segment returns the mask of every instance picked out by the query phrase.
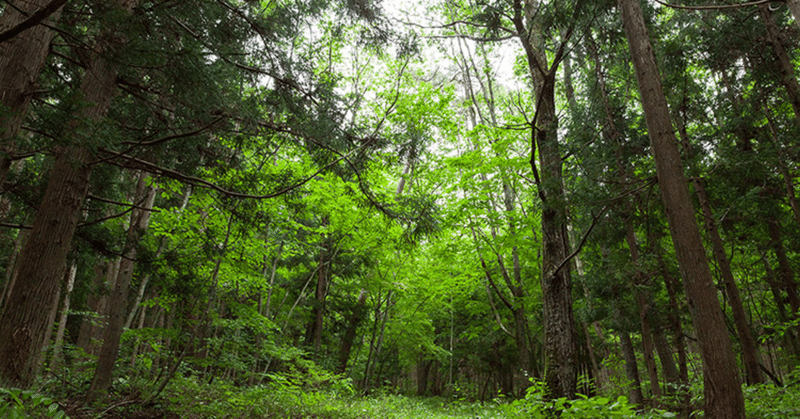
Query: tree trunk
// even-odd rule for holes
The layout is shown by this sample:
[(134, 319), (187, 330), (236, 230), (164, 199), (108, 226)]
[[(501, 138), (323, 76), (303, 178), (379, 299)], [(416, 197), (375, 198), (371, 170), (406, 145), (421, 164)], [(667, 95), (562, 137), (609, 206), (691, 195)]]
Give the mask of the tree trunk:
[(662, 331), (658, 328), (654, 328), (652, 332), (655, 348), (659, 358), (663, 373), (664, 381), (669, 384), (674, 388), (679, 382), (680, 376), (673, 357), (672, 350), (667, 340)]
[[(37, 85), (39, 75), (46, 61), (50, 44), (54, 33), (49, 27), (60, 18), (60, 8), (45, 21), (49, 25), (39, 24), (25, 30), (12, 38), (0, 43), (0, 107), (3, 111), (0, 117), (0, 195), (4, 190), (5, 180), (16, 150), (14, 138), (18, 134), (27, 112), (27, 109)], [(26, 20), (28, 16), (48, 5), (53, 0), (18, 0), (8, 2), (0, 19), (0, 32), (4, 32)]]
[(634, 347), (630, 337), (629, 333), (625, 331), (620, 331), (619, 335), (622, 351), (623, 358), (625, 362), (625, 367), (626, 377), (628, 381), (628, 397), (630, 402), (637, 405), (642, 404), (644, 400), (642, 392), (636, 356), (634, 351)]
[(725, 251), (703, 183), (699, 178), (694, 178), (693, 182), (704, 217), (707, 232), (711, 241), (714, 255), (721, 275), (733, 316), (742, 351), (742, 358), (745, 367), (746, 383), (752, 385), (759, 384), (764, 382), (760, 367), (758, 349), (755, 341), (752, 336), (750, 327), (741, 298), (738, 287), (733, 276), (730, 262)]
[[(531, 133), (531, 148), (530, 163), (538, 188), (538, 194), (542, 202), (542, 270), (541, 279), (545, 341), (544, 348), (546, 397), (551, 400), (563, 397), (570, 399), (574, 398), (577, 386), (577, 340), (572, 308), (572, 288), (570, 266), (568, 259), (570, 245), (567, 228), (566, 201), (563, 189), (562, 172), (562, 162), (557, 135), (558, 123), (555, 106), (555, 78), (558, 61), (550, 68), (545, 54), (543, 36), (536, 13), (535, 0), (525, 0), (523, 9), (522, 0), (515, 0), (513, 22), (526, 55), (529, 73), (532, 79), (537, 118)], [(537, 150), (541, 172), (536, 166)], [(532, 22), (533, 27), (526, 27), (525, 21)]]
[(355, 340), (357, 329), (364, 317), (365, 313), (365, 305), (368, 294), (368, 291), (362, 289), (352, 313), (348, 319), (347, 328), (343, 337), (339, 353), (339, 365), (337, 373), (342, 374), (346, 371), (347, 365), (354, 340)]
[(744, 403), (736, 361), (708, 264), (681, 163), (677, 140), (674, 134), (663, 88), (641, 8), (638, 0), (618, 0), (641, 95), (657, 171), (659, 183), (690, 309), (700, 345), (704, 374), (705, 415), (717, 419), (744, 419)]
[(17, 260), (19, 268), (18, 277), (0, 321), (0, 385), (27, 388), (32, 384), (41, 355), (44, 338), (48, 333), (49, 315), (64, 275), (67, 256), (88, 187), (90, 169), (85, 164), (88, 157), (88, 150), (71, 147), (60, 147), (51, 172), (51, 176), (30, 235)]
[(70, 301), (77, 271), (77, 263), (73, 261), (69, 270), (68, 275), (64, 299), (59, 319), (58, 326), (53, 346), (53, 353), (49, 367), (50, 371), (57, 371), (61, 360), (63, 347), (63, 340), (65, 332), (67, 319), (70, 308)]
[(87, 402), (91, 403), (98, 394), (107, 390), (111, 383), (115, 362), (118, 354), (120, 342), (127, 313), (129, 290), (134, 268), (137, 251), (142, 237), (148, 227), (155, 196), (155, 188), (147, 185), (147, 173), (141, 172), (139, 178), (134, 203), (141, 208), (134, 208), (131, 213), (131, 218), (118, 276), (109, 306), (108, 316), (108, 324), (103, 333), (103, 344), (101, 348), (93, 380), (87, 393)]
[[(19, 256), (19, 281), (0, 320), (0, 385), (28, 388), (32, 384), (40, 358), (50, 312), (66, 268), (66, 259), (88, 189), (91, 168), (88, 164), (91, 154), (90, 149), (82, 144), (85, 128), (80, 120), (98, 121), (106, 115), (116, 86), (117, 64), (107, 61), (107, 55), (124, 47), (124, 41), (108, 31), (100, 35), (96, 47), (99, 52), (87, 66), (80, 90), (83, 101), (89, 105), (81, 109), (81, 117), (69, 122), (66, 130), (67, 144), (56, 148), (56, 159), (28, 241)], [(131, 11), (134, 5), (131, 0), (121, 0), (119, 6)]]
[(767, 35), (767, 39), (772, 49), (778, 64), (777, 68), (780, 73), (780, 82), (785, 88), (796, 118), (800, 119), (800, 85), (796, 77), (794, 67), (792, 60), (785, 48), (781, 31), (774, 20), (768, 4), (763, 4), (759, 6), (759, 15), (764, 23)]
[(87, 300), (88, 311), (92, 312), (91, 318), (82, 318), (76, 345), (84, 350), (87, 354), (98, 355), (100, 348), (100, 333), (107, 322), (105, 315), (107, 311), (109, 295), (113, 289), (118, 275), (119, 265), (121, 260), (117, 258), (113, 260), (103, 260), (96, 262), (94, 269), (94, 280), (92, 286), (92, 290)]

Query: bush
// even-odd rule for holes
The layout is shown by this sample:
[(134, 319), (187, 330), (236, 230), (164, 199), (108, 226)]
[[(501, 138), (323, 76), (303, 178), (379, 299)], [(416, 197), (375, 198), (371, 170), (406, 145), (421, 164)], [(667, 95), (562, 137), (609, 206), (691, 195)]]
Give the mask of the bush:
[(67, 418), (66, 414), (57, 403), (47, 396), (32, 391), (17, 389), (0, 388), (0, 416), (7, 419), (28, 418), (45, 418), (58, 419)]

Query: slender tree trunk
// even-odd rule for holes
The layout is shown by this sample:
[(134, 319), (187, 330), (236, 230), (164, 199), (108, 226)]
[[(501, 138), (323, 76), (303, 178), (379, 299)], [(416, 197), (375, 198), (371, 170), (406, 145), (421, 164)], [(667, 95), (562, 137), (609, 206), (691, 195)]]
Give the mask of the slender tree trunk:
[(622, 351), (623, 358), (625, 362), (625, 367), (626, 377), (628, 381), (628, 397), (630, 402), (638, 405), (643, 403), (644, 399), (642, 393), (637, 361), (632, 341), (628, 332), (622, 331), (619, 335)]
[(778, 272), (781, 286), (787, 295), (787, 299), (794, 317), (800, 312), (800, 297), (798, 297), (797, 284), (794, 278), (794, 274), (781, 237), (781, 226), (779, 220), (769, 220), (767, 223), (772, 246), (778, 262)]
[(106, 316), (107, 311), (109, 296), (114, 287), (118, 274), (120, 259), (118, 258), (112, 260), (103, 260), (96, 262), (94, 269), (94, 278), (92, 286), (92, 290), (87, 300), (88, 311), (93, 313), (91, 318), (82, 318), (76, 345), (84, 350), (88, 354), (95, 355), (99, 352), (100, 346), (100, 333), (107, 322)]
[(70, 308), (70, 301), (77, 271), (77, 263), (73, 261), (69, 270), (66, 287), (64, 300), (58, 323), (58, 327), (53, 346), (53, 353), (49, 367), (51, 371), (56, 371), (59, 369), (62, 356), (63, 346), (63, 340), (65, 332), (67, 319)]
[[(16, 149), (14, 139), (19, 132), (23, 121), (27, 113), (27, 109), (37, 85), (39, 76), (48, 56), (50, 43), (55, 33), (48, 27), (59, 19), (61, 12), (61, 7), (45, 21), (48, 25), (38, 24), (22, 32), (10, 39), (0, 43), (0, 95), (0, 107), (3, 111), (0, 115), (0, 195), (4, 190), (4, 183)], [(0, 19), (0, 32), (4, 32), (26, 20), (28, 16), (48, 5), (53, 0), (17, 0), (8, 2)]]
[(800, 119), (800, 84), (797, 79), (791, 57), (784, 46), (783, 36), (780, 29), (775, 22), (770, 11), (770, 5), (766, 4), (759, 5), (759, 15), (765, 26), (767, 35), (767, 40), (772, 48), (774, 54), (778, 64), (777, 68), (780, 73), (780, 82), (786, 90), (789, 101), (794, 111), (796, 119)]
[(118, 275), (109, 307), (108, 316), (108, 324), (103, 333), (103, 344), (101, 348), (93, 380), (87, 393), (87, 402), (91, 403), (98, 394), (107, 391), (111, 383), (115, 362), (117, 357), (128, 305), (128, 295), (135, 265), (135, 260), (140, 241), (149, 225), (150, 216), (155, 197), (155, 188), (147, 185), (147, 173), (141, 172), (139, 178), (134, 203), (142, 208), (134, 208), (131, 213), (131, 219)]
[(348, 360), (349, 362), (350, 354), (355, 339), (358, 327), (366, 314), (365, 305), (368, 294), (366, 290), (362, 289), (360, 293), (352, 313), (348, 318), (346, 331), (343, 337), (339, 352), (339, 365), (337, 373), (342, 374), (346, 371)]
[(758, 349), (752, 334), (737, 285), (735, 281), (729, 260), (725, 251), (703, 183), (699, 178), (694, 178), (693, 182), (704, 217), (707, 232), (712, 243), (713, 253), (720, 271), (733, 316), (742, 351), (742, 357), (745, 367), (746, 383), (752, 385), (764, 382), (760, 367)]
[(674, 134), (658, 68), (645, 24), (639, 0), (618, 0), (641, 95), (656, 166), (659, 183), (675, 249), (700, 346), (704, 373), (705, 415), (717, 419), (743, 419), (745, 415), (743, 398), (737, 365), (704, 250), (682, 166), (677, 140)]
[(657, 327), (653, 329), (653, 339), (656, 351), (658, 354), (663, 373), (664, 381), (673, 387), (673, 391), (668, 392), (674, 392), (674, 387), (679, 383), (680, 375), (675, 363), (670, 345), (663, 333), (664, 332)]

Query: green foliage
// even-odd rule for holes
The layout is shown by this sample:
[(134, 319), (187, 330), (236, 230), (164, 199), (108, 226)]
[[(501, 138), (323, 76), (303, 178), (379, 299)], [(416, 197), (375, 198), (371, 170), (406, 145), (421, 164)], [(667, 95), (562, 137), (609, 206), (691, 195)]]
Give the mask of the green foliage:
[(64, 419), (68, 419), (68, 417), (61, 408), (59, 404), (51, 398), (47, 396), (33, 391), (14, 388), (0, 388), (0, 417), (8, 419), (37, 418)]
[(796, 380), (793, 384), (786, 387), (777, 387), (772, 384), (765, 384), (753, 386), (745, 386), (744, 392), (747, 416), (754, 418), (770, 419), (774, 418), (789, 419), (795, 419), (800, 418), (800, 387)]
[(601, 396), (588, 397), (579, 394), (577, 399), (569, 400), (562, 398), (550, 401), (544, 400), (544, 385), (532, 379), (532, 386), (528, 388), (525, 398), (510, 403), (505, 409), (511, 418), (548, 418), (556, 415), (560, 418), (579, 419), (602, 418), (606, 419), (661, 418), (673, 418), (678, 416), (674, 413), (655, 409), (644, 411), (641, 407), (630, 404), (625, 396), (620, 396), (615, 399)]

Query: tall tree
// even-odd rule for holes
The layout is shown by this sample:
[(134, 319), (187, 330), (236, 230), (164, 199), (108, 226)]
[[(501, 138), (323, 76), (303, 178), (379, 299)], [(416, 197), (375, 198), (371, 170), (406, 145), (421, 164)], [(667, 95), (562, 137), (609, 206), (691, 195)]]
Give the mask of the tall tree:
[(56, 12), (44, 22), (30, 22), (33, 26), (19, 32), (11, 38), (0, 41), (0, 193), (3, 192), (7, 173), (16, 152), (15, 139), (27, 114), (27, 109), (36, 89), (38, 78), (47, 58), (51, 41), (55, 32), (48, 26), (58, 20), (63, 1), (41, 0), (20, 0), (8, 2), (0, 18), (0, 33), (5, 34), (16, 29), (17, 30), (27, 23), (32, 15), (54, 4), (58, 7), (50, 13)]
[[(66, 145), (58, 146), (54, 165), (28, 241), (18, 257), (19, 279), (9, 299), (9, 307), (0, 318), (0, 382), (11, 386), (27, 387), (31, 385), (48, 335), (49, 313), (56, 302), (61, 280), (64, 276), (67, 256), (88, 189), (91, 170), (90, 160), (91, 152), (86, 137), (92, 135), (91, 123), (99, 122), (108, 112), (115, 89), (119, 65), (108, 58), (124, 48), (125, 39), (112, 28), (106, 28), (98, 38), (95, 47), (97, 53), (90, 61), (83, 78), (80, 91), (87, 104), (65, 130)], [(137, 4), (137, 0), (123, 0), (111, 6), (129, 14)]]
[(542, 6), (535, 0), (515, 0), (513, 4), (513, 24), (524, 50), (529, 74), (533, 82), (533, 100), (535, 104), (535, 120), (531, 121), (530, 163), (537, 184), (539, 197), (542, 202), (542, 270), (540, 279), (542, 288), (545, 330), (544, 356), (545, 360), (545, 382), (548, 398), (574, 397), (577, 386), (577, 335), (573, 318), (571, 270), (566, 197), (563, 182), (563, 164), (558, 137), (558, 118), (556, 112), (555, 89), (557, 71), (573, 28), (567, 28), (561, 36), (561, 43), (551, 64), (548, 60), (545, 48)]
[(634, 66), (657, 170), (658, 179), (677, 256), (695, 328), (698, 332), (704, 375), (705, 415), (717, 419), (740, 419), (745, 417), (743, 394), (735, 358), (706, 257), (682, 165), (677, 140), (674, 133), (660, 75), (639, 0), (619, 0), (619, 6)]

